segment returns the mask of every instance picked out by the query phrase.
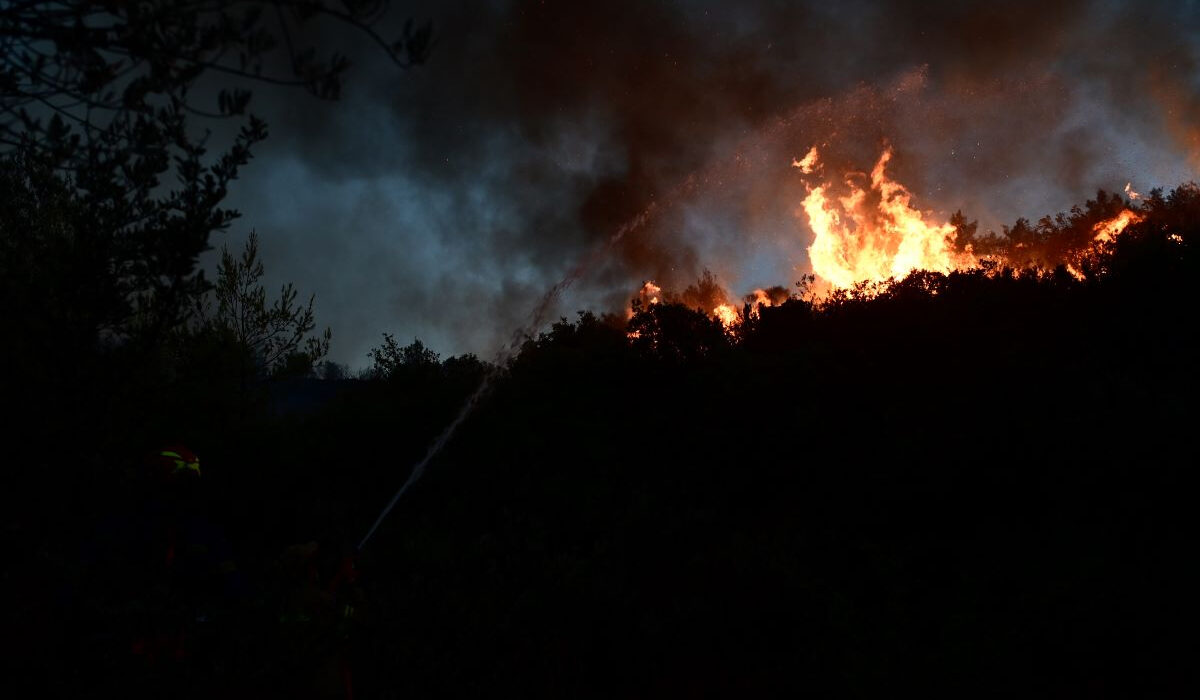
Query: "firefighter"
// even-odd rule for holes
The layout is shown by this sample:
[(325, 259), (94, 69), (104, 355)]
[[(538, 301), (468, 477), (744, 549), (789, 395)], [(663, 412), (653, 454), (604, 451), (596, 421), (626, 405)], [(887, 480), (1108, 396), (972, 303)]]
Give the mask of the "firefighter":
[(354, 689), (349, 646), (351, 626), (357, 623), (363, 596), (360, 588), (352, 549), (320, 545), (314, 541), (289, 547), (276, 563), (277, 598), (280, 602), (279, 625), (281, 649), (287, 661), (283, 684), (293, 697), (353, 699)]
[(129, 649), (150, 676), (178, 680), (187, 677), (191, 683), (202, 683), (226, 672), (226, 659), (221, 651), (222, 628), (230, 623), (231, 613), (244, 594), (244, 585), (227, 539), (212, 517), (203, 490), (200, 458), (185, 446), (171, 443), (156, 451), (149, 459), (148, 489), (133, 520), (136, 548), (130, 561), (142, 586), (136, 593), (134, 636)]

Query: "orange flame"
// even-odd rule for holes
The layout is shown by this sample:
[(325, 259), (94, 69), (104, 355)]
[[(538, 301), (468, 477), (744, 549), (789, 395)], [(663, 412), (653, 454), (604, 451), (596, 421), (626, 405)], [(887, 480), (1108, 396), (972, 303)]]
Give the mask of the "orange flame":
[(713, 309), (712, 316), (721, 322), (726, 331), (732, 329), (739, 321), (738, 312), (731, 304), (720, 304)]
[(792, 166), (800, 169), (803, 174), (811, 174), (817, 165), (819, 156), (817, 147), (813, 146), (805, 156), (804, 158), (799, 160), (793, 159)]
[[(915, 209), (909, 189), (887, 176), (886, 167), (894, 153), (886, 147), (870, 173), (869, 184), (859, 185), (866, 178), (861, 174), (846, 178), (844, 194), (836, 196), (829, 181), (815, 186), (805, 182), (807, 194), (801, 205), (815, 238), (808, 249), (813, 273), (834, 290), (859, 288), (861, 292), (872, 296), (890, 280), (899, 280), (916, 270), (946, 273), (977, 268), (984, 262), (991, 262), (989, 274), (1011, 274), (1007, 254), (997, 250), (978, 258), (969, 244), (959, 251), (956, 247), (957, 230), (953, 224), (926, 220), (930, 213)], [(744, 320), (759, 318), (761, 308), (774, 306), (791, 298), (784, 288), (756, 289), (744, 298), (745, 310), (724, 301), (729, 298), (721, 289), (717, 295), (705, 294), (697, 309), (714, 304), (708, 316), (719, 321), (727, 332), (735, 335)], [(1144, 215), (1126, 207), (1117, 215), (1093, 225), (1093, 243), (1111, 242), (1130, 225), (1144, 220)], [(1061, 262), (1068, 274), (1081, 281), (1086, 281), (1088, 265), (1096, 261), (1098, 252), (1094, 245), (1091, 249), (1069, 252)], [(644, 281), (637, 298), (644, 308), (666, 301), (676, 303), (687, 300), (692, 288), (682, 296), (666, 293), (652, 281)], [(793, 159), (792, 165), (805, 174), (814, 174), (820, 166), (818, 149), (814, 145), (802, 159)], [(1124, 191), (1132, 201), (1141, 197), (1129, 183)], [(1026, 248), (1026, 242), (1015, 242), (1012, 249)], [(639, 338), (638, 332), (628, 332), (629, 339)], [(626, 310), (628, 319), (633, 317), (632, 306)], [(1183, 242), (1177, 233), (1170, 240)], [(1048, 274), (1039, 268), (1035, 274)]]
[(639, 296), (646, 305), (651, 305), (659, 303), (662, 291), (661, 288), (652, 281), (646, 281), (639, 293)]
[(754, 318), (758, 318), (762, 307), (770, 307), (774, 305), (774, 302), (766, 290), (760, 289), (756, 289), (749, 295), (745, 298), (750, 305), (749, 317)]
[[(886, 176), (886, 166), (892, 155), (891, 148), (885, 150), (872, 170), (869, 189), (864, 189), (847, 179), (848, 194), (833, 199), (830, 185), (806, 186), (808, 193), (802, 206), (816, 238), (808, 250), (814, 273), (836, 288), (850, 288), (861, 282), (882, 282), (890, 278), (899, 279), (917, 269), (946, 272), (973, 266), (977, 263), (970, 251), (958, 252), (953, 247), (957, 229), (950, 223), (938, 224), (926, 222), (924, 214), (912, 206), (912, 197), (907, 188)], [(808, 154), (814, 158), (808, 168), (815, 167), (815, 148)]]
[(1140, 222), (1144, 217), (1129, 209), (1125, 209), (1115, 217), (1098, 223), (1092, 228), (1096, 235), (1093, 240), (1100, 242), (1112, 242), (1129, 224)]
[(1076, 252), (1064, 265), (1066, 271), (1076, 279), (1080, 281), (1086, 281), (1086, 276), (1079, 266), (1086, 264), (1095, 264), (1099, 258), (1098, 244), (1110, 243), (1126, 229), (1129, 225), (1143, 220), (1144, 216), (1129, 209), (1123, 209), (1117, 216), (1096, 223), (1092, 229), (1094, 233), (1092, 248)]
[[(645, 308), (646, 307), (657, 304), (661, 301), (662, 289), (652, 281), (649, 280), (644, 282), (642, 288), (638, 291), (637, 298)], [(632, 319), (634, 315), (634, 310), (632, 304), (626, 307), (625, 312), (626, 320)], [(628, 333), (627, 335), (632, 339), (640, 336), (636, 333)]]

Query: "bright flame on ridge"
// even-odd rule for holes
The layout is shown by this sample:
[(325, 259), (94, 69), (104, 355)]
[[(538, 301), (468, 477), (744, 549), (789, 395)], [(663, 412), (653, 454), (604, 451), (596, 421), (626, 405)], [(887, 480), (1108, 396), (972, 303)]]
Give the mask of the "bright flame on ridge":
[[(860, 282), (882, 282), (890, 278), (899, 279), (918, 269), (947, 272), (975, 265), (976, 261), (970, 251), (958, 252), (953, 245), (957, 230), (952, 224), (927, 222), (923, 213), (912, 206), (912, 196), (905, 187), (887, 176), (886, 167), (893, 153), (889, 147), (882, 154), (871, 172), (869, 189), (864, 189), (848, 179), (846, 183), (846, 195), (834, 196), (831, 185), (806, 186), (808, 193), (802, 206), (816, 237), (808, 250), (814, 273), (836, 288), (849, 288)], [(792, 163), (806, 172), (801, 165), (811, 157), (810, 169), (814, 167), (817, 156), (815, 147), (804, 160)]]
[(1129, 209), (1125, 209), (1114, 218), (1097, 223), (1092, 229), (1096, 233), (1094, 240), (1100, 242), (1110, 242), (1116, 238), (1129, 224), (1140, 222), (1144, 217), (1136, 213)]

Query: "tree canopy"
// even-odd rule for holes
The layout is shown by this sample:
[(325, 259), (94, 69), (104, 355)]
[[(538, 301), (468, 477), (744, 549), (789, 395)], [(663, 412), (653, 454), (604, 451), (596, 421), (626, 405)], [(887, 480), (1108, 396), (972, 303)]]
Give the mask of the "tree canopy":
[[(432, 25), (405, 24), (398, 38), (387, 40), (375, 29), (389, 4), (379, 0), (285, 0), (238, 2), (47, 0), (0, 4), (0, 153), (5, 169), (23, 173), (38, 169), (41, 183), (53, 174), (61, 178), (59, 199), (87, 212), (86, 230), (75, 237), (109, 278), (103, 282), (124, 298), (123, 308), (95, 321), (113, 330), (136, 333), (155, 342), (184, 319), (207, 284), (196, 268), (198, 256), (208, 249), (211, 234), (226, 229), (239, 213), (222, 206), (230, 185), (252, 156), (252, 147), (267, 137), (267, 125), (248, 111), (254, 85), (276, 85), (305, 90), (322, 99), (336, 99), (349, 64), (346, 54), (300, 44), (303, 29), (321, 30), (339, 24), (368, 39), (394, 64), (404, 69), (424, 62), (434, 44)], [(212, 153), (211, 133), (195, 127), (194, 119), (238, 119), (242, 126), (231, 142)], [(8, 186), (46, 187), (17, 177)], [(215, 105), (197, 105), (197, 98), (212, 93)]]

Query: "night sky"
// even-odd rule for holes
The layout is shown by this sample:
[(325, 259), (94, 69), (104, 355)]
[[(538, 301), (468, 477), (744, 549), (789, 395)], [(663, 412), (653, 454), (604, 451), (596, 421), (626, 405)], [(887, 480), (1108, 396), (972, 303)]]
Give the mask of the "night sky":
[(735, 296), (774, 284), (792, 285), (808, 268), (809, 229), (796, 214), (804, 190), (790, 162), (818, 143), (826, 160), (847, 171), (870, 168), (885, 143), (896, 149), (890, 172), (914, 192), (917, 206), (941, 218), (960, 208), (984, 230), (1069, 209), (1100, 189), (1170, 187), (1195, 178), (1200, 156), (1200, 2), (661, 2), (613, 0), (609, 2), (443, 2), (393, 6), (389, 21), (433, 19), (439, 40), (427, 65), (402, 71), (351, 36), (352, 68), (341, 101), (327, 104), (300, 92), (257, 88), (252, 108), (272, 130), (228, 200), (244, 217), (212, 245), (238, 248), (252, 228), (258, 231), (271, 287), (290, 281), (304, 294), (315, 293), (318, 323), (334, 329), (330, 359), (358, 368), (385, 331), (406, 343), (416, 336), (444, 356), (472, 351), (489, 360), (552, 285), (625, 222), (651, 207), (647, 221), (600, 257), (558, 302), (551, 318), (584, 309), (619, 312), (646, 279), (681, 289), (708, 267)]

